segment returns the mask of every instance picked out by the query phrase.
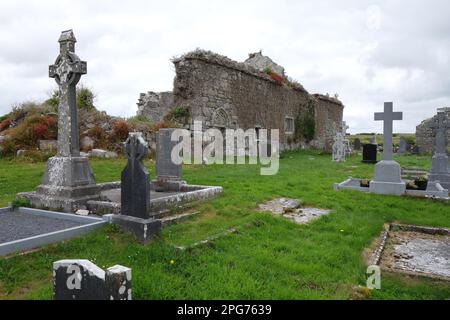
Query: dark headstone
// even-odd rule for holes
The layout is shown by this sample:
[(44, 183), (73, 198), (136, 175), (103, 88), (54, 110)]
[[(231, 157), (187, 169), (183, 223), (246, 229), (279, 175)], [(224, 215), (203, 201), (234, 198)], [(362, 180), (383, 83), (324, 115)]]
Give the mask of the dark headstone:
[(148, 148), (147, 144), (140, 133), (131, 133), (125, 144), (125, 149), (128, 160), (127, 164), (121, 174), (121, 214), (124, 215), (145, 219), (149, 218), (150, 202), (150, 185), (149, 174), (143, 163), (143, 159), (148, 153)]
[(106, 272), (88, 260), (63, 260), (53, 263), (54, 300), (131, 300), (132, 270), (129, 268), (117, 265), (106, 270)]
[(363, 158), (362, 162), (367, 163), (377, 163), (377, 145), (373, 144), (364, 144), (363, 147)]
[(121, 214), (113, 216), (112, 221), (133, 234), (137, 240), (145, 243), (153, 238), (161, 230), (161, 221), (153, 218), (150, 213), (150, 185), (149, 174), (143, 163), (143, 159), (148, 153), (148, 147), (140, 132), (130, 133), (129, 137), (125, 143), (125, 149), (128, 160), (127, 164), (121, 175)]
[(360, 150), (361, 148), (361, 140), (359, 138), (355, 138), (354, 143), (354, 150)]
[(417, 155), (421, 153), (420, 152), (419, 146), (416, 145), (415, 144), (411, 150), (411, 152), (413, 155)]

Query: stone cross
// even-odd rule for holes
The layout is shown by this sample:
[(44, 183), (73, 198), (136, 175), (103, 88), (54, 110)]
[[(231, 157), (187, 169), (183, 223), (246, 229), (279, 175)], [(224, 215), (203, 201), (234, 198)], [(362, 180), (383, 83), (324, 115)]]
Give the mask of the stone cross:
[(342, 131), (344, 138), (346, 135), (347, 131), (349, 128), (349, 127), (346, 123), (346, 121), (343, 121), (342, 124)]
[(81, 61), (75, 53), (75, 47), (76, 39), (72, 30), (63, 31), (59, 39), (60, 47), (60, 53), (55, 61), (54, 65), (49, 66), (49, 77), (54, 78), (59, 87), (58, 124), (58, 155), (64, 157), (76, 157), (80, 156), (77, 113), (76, 98), (76, 86), (82, 75), (87, 73), (87, 62)]
[(445, 113), (440, 112), (430, 126), (430, 128), (435, 129), (436, 133), (436, 150), (435, 148), (436, 153), (446, 154), (447, 150), (447, 130), (450, 129), (450, 122), (447, 118), (445, 114)]
[(145, 219), (150, 218), (150, 185), (149, 174), (143, 163), (143, 159), (148, 153), (148, 147), (140, 132), (130, 133), (129, 137), (125, 143), (125, 149), (128, 160), (127, 164), (121, 174), (121, 214), (138, 218)]
[(384, 113), (375, 113), (374, 120), (377, 121), (384, 121), (383, 131), (384, 139), (383, 152), (383, 156), (384, 160), (393, 160), (393, 150), (392, 139), (393, 131), (393, 120), (403, 120), (403, 112), (393, 112), (393, 102), (384, 102)]

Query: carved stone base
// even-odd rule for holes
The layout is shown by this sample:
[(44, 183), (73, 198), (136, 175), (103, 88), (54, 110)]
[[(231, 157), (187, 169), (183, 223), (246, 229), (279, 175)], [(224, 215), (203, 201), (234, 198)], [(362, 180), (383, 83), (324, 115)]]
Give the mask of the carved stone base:
[(94, 176), (87, 158), (83, 157), (51, 157), (48, 161), (42, 184), (38, 186), (35, 192), (27, 193), (19, 193), (16, 198), (23, 199), (28, 199), (33, 206), (40, 208), (47, 208), (51, 210), (55, 210), (67, 212), (74, 212), (79, 209), (86, 206), (88, 200), (98, 200), (100, 196), (100, 187), (96, 185)]
[(125, 230), (132, 233), (136, 239), (142, 243), (146, 243), (152, 240), (160, 231), (162, 226), (161, 221), (152, 218), (148, 219), (143, 219), (130, 216), (122, 215), (114, 215), (112, 218), (112, 222), (118, 225)]
[(397, 162), (390, 160), (389, 161), (383, 160), (376, 164), (375, 169), (375, 177), (373, 181), (370, 181), (369, 191), (372, 193), (381, 194), (387, 194), (400, 195), (406, 193), (406, 186), (405, 182), (401, 178), (401, 167)]
[(450, 189), (450, 180), (449, 159), (447, 154), (438, 153), (433, 156), (432, 161), (432, 166), (429, 175), (429, 181), (433, 182), (437, 181), (446, 189)]

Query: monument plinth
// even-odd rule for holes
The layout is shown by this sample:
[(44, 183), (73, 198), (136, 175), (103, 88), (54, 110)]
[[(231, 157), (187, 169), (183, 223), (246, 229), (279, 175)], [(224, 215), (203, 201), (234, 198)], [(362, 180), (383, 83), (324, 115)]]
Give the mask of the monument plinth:
[(17, 197), (29, 199), (35, 207), (44, 207), (54, 210), (62, 210), (66, 212), (73, 212), (85, 205), (87, 201), (99, 198), (99, 190), (87, 158), (80, 156), (78, 124), (76, 100), (76, 86), (82, 75), (87, 73), (87, 63), (81, 60), (75, 53), (75, 46), (76, 40), (72, 30), (63, 31), (59, 39), (60, 51), (54, 65), (49, 66), (49, 76), (57, 82), (59, 89), (58, 120), (58, 151), (56, 156), (49, 159), (42, 183), (34, 193), (21, 193)]
[(384, 105), (384, 113), (375, 113), (374, 121), (383, 121), (384, 125), (383, 132), (384, 136), (383, 155), (383, 160), (379, 162), (375, 165), (375, 178), (370, 182), (370, 186), (369, 188), (370, 192), (380, 194), (395, 194), (400, 195), (405, 193), (406, 189), (406, 184), (401, 178), (401, 167), (397, 162), (393, 160), (393, 147), (392, 143), (393, 125), (393, 120), (402, 120), (403, 115), (402, 112), (393, 112), (393, 102), (386, 102)]

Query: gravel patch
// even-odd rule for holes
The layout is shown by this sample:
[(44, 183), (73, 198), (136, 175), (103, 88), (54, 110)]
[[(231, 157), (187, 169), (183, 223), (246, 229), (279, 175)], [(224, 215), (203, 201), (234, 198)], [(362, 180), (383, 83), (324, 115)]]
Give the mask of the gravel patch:
[(22, 239), (43, 234), (62, 230), (87, 224), (88, 223), (83, 223), (55, 218), (51, 218), (33, 215), (16, 211), (12, 211), (4, 213), (0, 213), (0, 243), (4, 243)]

